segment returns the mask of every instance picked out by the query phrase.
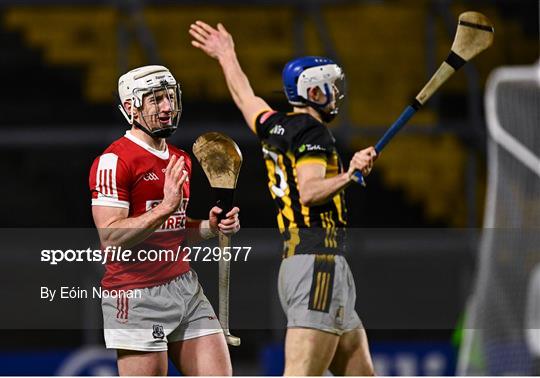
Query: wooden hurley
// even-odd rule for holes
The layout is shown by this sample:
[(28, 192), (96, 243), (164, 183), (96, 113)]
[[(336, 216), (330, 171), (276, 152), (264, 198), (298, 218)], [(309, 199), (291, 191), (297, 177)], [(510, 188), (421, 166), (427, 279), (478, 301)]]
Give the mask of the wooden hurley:
[[(217, 198), (217, 206), (223, 210), (219, 218), (223, 218), (232, 208), (234, 192), (242, 162), (242, 155), (238, 146), (232, 139), (222, 133), (210, 132), (202, 135), (196, 140), (193, 146), (193, 152), (203, 169)], [(229, 345), (236, 346), (240, 345), (240, 338), (231, 335), (229, 329), (229, 305), (230, 261), (225, 261), (222, 254), (219, 264), (219, 319), (225, 335), (226, 340)], [(231, 236), (219, 232), (219, 243), (222, 253), (226, 247), (231, 247)]]
[[(418, 94), (412, 103), (403, 112), (393, 125), (388, 129), (374, 147), (378, 154), (408, 121), (449, 78), (467, 62), (491, 46), (494, 39), (494, 28), (488, 18), (482, 14), (477, 12), (470, 11), (460, 14), (456, 34), (449, 55), (429, 81)], [(365, 181), (360, 171), (355, 171), (352, 177), (353, 180), (365, 186)]]

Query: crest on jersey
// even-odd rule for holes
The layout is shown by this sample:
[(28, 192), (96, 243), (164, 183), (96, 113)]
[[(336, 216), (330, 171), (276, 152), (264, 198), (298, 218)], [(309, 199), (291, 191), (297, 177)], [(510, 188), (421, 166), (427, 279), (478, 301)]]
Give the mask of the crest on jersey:
[(154, 324), (156, 325), (153, 325), (153, 331), (152, 336), (156, 339), (163, 339), (165, 336), (163, 326), (158, 324)]

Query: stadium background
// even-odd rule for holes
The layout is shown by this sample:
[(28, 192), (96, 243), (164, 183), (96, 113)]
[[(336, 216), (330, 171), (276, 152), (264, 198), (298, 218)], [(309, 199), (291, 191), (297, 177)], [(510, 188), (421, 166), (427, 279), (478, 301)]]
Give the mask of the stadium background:
[[(162, 63), (169, 67), (182, 85), (184, 109), (179, 129), (170, 141), (189, 152), (196, 137), (207, 130), (219, 130), (235, 138), (245, 156), (236, 196), (244, 228), (272, 228), (275, 222), (273, 205), (268, 194), (260, 148), (231, 101), (218, 64), (191, 46), (187, 28), (195, 19), (224, 23), (235, 39), (238, 56), (257, 93), (279, 109), (287, 109), (280, 83), (282, 65), (292, 57), (306, 54), (331, 56), (344, 66), (348, 88), (346, 103), (333, 129), (347, 162), (355, 150), (374, 143), (447, 55), (459, 13), (470, 8), (485, 13), (496, 26), (495, 45), (450, 80), (384, 152), (365, 189), (354, 187), (347, 191), (350, 219), (364, 243), (350, 261), (360, 293), (357, 308), (367, 327), (379, 374), (416, 375), (453, 375), (459, 334), (455, 332), (471, 288), (485, 196), (486, 131), (483, 110), (483, 89), (488, 74), (497, 66), (531, 64), (539, 58), (537, 0), (433, 1), (382, 0), (376, 1), (120, 1), (18, 1), (0, 2), (1, 72), (4, 88), (0, 95), (3, 110), (0, 131), (2, 216), (0, 222), (3, 229), (53, 228), (58, 229), (92, 228), (87, 176), (92, 161), (109, 143), (124, 133), (126, 124), (116, 107), (115, 92), (118, 75), (139, 64)], [(236, 374), (279, 374), (283, 320), (274, 290), (279, 260), (278, 244), (272, 253), (261, 254), (249, 269), (233, 265), (232, 318), (266, 316), (277, 326), (266, 329), (238, 329), (244, 345), (231, 351)], [(28, 330), (2, 325), (0, 349), (0, 375), (56, 374), (77, 361), (86, 366), (71, 374), (113, 373), (110, 354), (103, 354), (101, 332), (95, 329), (67, 330), (54, 329)], [(189, 215), (204, 218), (212, 198), (202, 171), (195, 164)], [(2, 248), (2, 285), (11, 288), (14, 276), (32, 276), (32, 263), (23, 260), (9, 266), (4, 258), (12, 251)], [(215, 299), (217, 268), (195, 264), (210, 298)], [(240, 275), (262, 282), (263, 292), (254, 292), (234, 285)], [(3, 311), (14, 310), (5, 304)]]

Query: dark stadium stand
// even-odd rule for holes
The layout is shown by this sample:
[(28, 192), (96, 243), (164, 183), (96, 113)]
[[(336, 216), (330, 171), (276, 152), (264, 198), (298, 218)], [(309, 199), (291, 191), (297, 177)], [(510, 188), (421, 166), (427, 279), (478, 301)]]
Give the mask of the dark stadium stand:
[[(25, 67), (25, 79), (41, 90), (31, 94), (32, 101), (21, 101), (20, 96), (27, 96), (28, 89), (20, 84), (20, 77), (6, 75), (11, 91), (0, 94), (10, 110), (4, 117), (5, 126), (32, 124), (55, 125), (91, 125), (97, 127), (123, 122), (114, 105), (115, 84), (120, 71), (118, 28), (122, 24), (129, 36), (125, 60), (129, 67), (149, 63), (148, 53), (135, 36), (134, 21), (112, 7), (102, 6), (19, 6), (5, 7), (2, 16), (2, 41), (7, 51), (0, 67), (5, 73)], [(188, 26), (197, 18), (213, 23), (220, 21), (227, 25), (234, 36), (241, 61), (257, 93), (268, 99), (279, 108), (287, 107), (280, 92), (280, 74), (283, 63), (295, 55), (292, 40), (294, 9), (283, 5), (270, 7), (228, 6), (163, 5), (146, 7), (142, 17), (156, 46), (159, 60), (173, 69), (182, 84), (185, 110), (183, 122), (187, 124), (209, 121), (229, 123), (243, 122), (232, 104), (218, 65), (189, 45)], [(348, 131), (353, 135), (346, 149), (360, 148), (373, 141), (373, 128), (380, 128), (380, 134), (391, 123), (429, 75), (426, 57), (426, 21), (430, 7), (412, 7), (404, 1), (390, 2), (348, 2), (321, 9), (339, 60), (345, 68), (348, 84)], [(408, 208), (418, 206), (423, 209), (415, 224), (443, 224), (461, 226), (467, 225), (467, 208), (463, 200), (465, 173), (468, 156), (466, 145), (452, 129), (456, 124), (467, 133), (467, 76), (460, 72), (440, 92), (440, 98), (421, 111), (410, 123), (430, 133), (398, 138), (384, 153), (376, 171), (382, 187), (401, 193), (402, 213), (409, 213)], [(536, 58), (537, 42), (522, 26), (517, 12), (502, 14), (492, 5), (481, 9), (492, 19), (498, 30), (495, 46), (475, 62), (482, 84), (493, 67), (506, 62), (530, 62)], [(313, 54), (325, 54), (312, 20), (307, 20), (304, 26), (305, 52)], [(435, 15), (437, 62), (447, 54), (450, 37), (440, 17)], [(466, 9), (462, 4), (451, 8), (454, 15)], [(434, 136), (431, 131), (443, 128), (444, 137)], [(363, 126), (372, 127), (371, 138), (363, 133)], [(398, 218), (409, 224), (408, 218)]]

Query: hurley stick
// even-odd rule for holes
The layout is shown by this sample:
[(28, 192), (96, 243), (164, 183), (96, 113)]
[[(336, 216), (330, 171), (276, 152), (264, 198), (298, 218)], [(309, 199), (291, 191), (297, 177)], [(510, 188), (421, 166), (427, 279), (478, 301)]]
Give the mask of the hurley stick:
[[(494, 28), (488, 18), (480, 13), (471, 11), (460, 14), (456, 34), (449, 55), (429, 81), (418, 94), (410, 106), (409, 105), (391, 127), (390, 127), (374, 147), (378, 154), (409, 120), (448, 79), (467, 62), (491, 46), (494, 38)], [(360, 171), (355, 171), (352, 178), (355, 181), (365, 186), (365, 181)]]
[[(242, 162), (242, 155), (238, 147), (234, 141), (226, 135), (215, 132), (211, 132), (202, 135), (196, 140), (193, 146), (193, 152), (203, 169), (218, 199), (217, 206), (223, 210), (220, 216), (223, 217), (232, 209), (233, 196)], [(227, 343), (234, 346), (240, 345), (240, 338), (231, 335), (229, 329), (229, 294), (230, 272), (230, 261), (225, 261), (223, 257), (223, 251), (230, 250), (231, 244), (231, 236), (219, 232), (219, 243), (222, 254), (219, 264), (219, 319), (225, 335)]]

